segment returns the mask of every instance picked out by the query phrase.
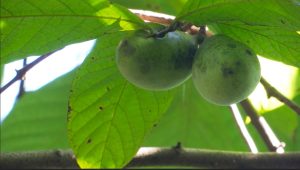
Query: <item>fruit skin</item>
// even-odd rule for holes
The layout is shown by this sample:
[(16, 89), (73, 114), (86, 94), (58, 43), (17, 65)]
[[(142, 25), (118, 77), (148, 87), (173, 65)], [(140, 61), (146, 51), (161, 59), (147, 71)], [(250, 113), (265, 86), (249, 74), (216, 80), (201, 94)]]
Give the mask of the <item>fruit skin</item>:
[(159, 38), (149, 37), (150, 32), (142, 31), (138, 31), (121, 40), (116, 52), (116, 59), (117, 65), (122, 75), (131, 83), (141, 88), (149, 90), (168, 90), (178, 85), (191, 76), (193, 58), (197, 49), (197, 45), (193, 37), (183, 32), (177, 31), (167, 33), (164, 37)]
[(261, 77), (260, 66), (258, 59), (254, 51), (244, 44), (224, 35), (215, 35), (205, 40), (198, 50), (195, 56), (195, 60), (193, 64), (192, 73), (192, 77), (196, 88), (203, 98), (204, 98), (212, 103), (219, 105), (230, 105), (241, 101), (248, 97), (257, 85)]

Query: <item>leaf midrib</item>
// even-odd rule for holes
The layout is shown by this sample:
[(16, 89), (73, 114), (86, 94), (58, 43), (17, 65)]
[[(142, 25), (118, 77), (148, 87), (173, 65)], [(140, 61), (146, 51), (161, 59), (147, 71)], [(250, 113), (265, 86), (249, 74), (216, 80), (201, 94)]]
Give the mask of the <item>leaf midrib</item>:
[(17, 19), (32, 18), (36, 19), (37, 18), (51, 18), (55, 17), (70, 18), (82, 18), (103, 19), (114, 20), (118, 20), (127, 22), (132, 23), (139, 25), (141, 25), (141, 23), (137, 22), (134, 21), (129, 19), (125, 19), (114, 17), (99, 16), (87, 15), (60, 15), (54, 14), (56, 15), (28, 15), (6, 16), (1, 16), (0, 19)]
[(103, 161), (103, 153), (106, 149), (106, 148), (108, 137), (110, 133), (112, 125), (112, 123), (114, 120), (116, 113), (116, 109), (117, 111), (118, 106), (120, 103), (121, 99), (128, 84), (129, 83), (125, 80), (124, 84), (119, 96), (117, 103), (115, 104), (115, 108), (113, 112), (112, 119), (111, 117), (110, 125), (108, 127), (108, 132), (104, 141), (104, 144), (101, 155), (101, 161), (98, 163), (100, 163), (99, 167), (101, 168), (101, 165)]

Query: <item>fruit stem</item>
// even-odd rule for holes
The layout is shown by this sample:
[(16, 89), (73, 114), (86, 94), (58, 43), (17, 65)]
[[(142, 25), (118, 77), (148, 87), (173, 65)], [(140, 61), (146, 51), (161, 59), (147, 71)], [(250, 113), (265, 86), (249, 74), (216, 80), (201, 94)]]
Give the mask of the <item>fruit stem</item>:
[(169, 33), (167, 32), (172, 32), (176, 30), (176, 29), (180, 27), (181, 24), (179, 22), (175, 21), (176, 22), (171, 23), (169, 26), (162, 30), (158, 32), (156, 32), (148, 36), (148, 37), (152, 37), (161, 38), (165, 36), (165, 34)]

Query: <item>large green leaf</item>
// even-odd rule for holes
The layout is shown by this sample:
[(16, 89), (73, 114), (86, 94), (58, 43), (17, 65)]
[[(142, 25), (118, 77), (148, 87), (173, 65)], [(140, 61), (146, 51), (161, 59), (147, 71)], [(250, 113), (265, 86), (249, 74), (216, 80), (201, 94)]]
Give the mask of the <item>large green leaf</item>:
[(1, 125), (1, 152), (16, 151), (25, 151), (40, 150), (64, 148), (69, 148), (67, 137), (67, 116), (68, 96), (74, 74), (73, 72), (59, 78), (37, 91), (25, 93), (25, 95), (17, 102), (15, 107)]
[(116, 67), (115, 60), (115, 55), (116, 47), (120, 40), (126, 33), (114, 33), (101, 37), (96, 44), (95, 48), (82, 65), (77, 73), (73, 83), (72, 91), (69, 103), (68, 128), (69, 141), (79, 164), (83, 168), (121, 168), (129, 162), (135, 154), (140, 146), (146, 133), (151, 129), (154, 123), (158, 121), (162, 114), (167, 108), (173, 96), (171, 91), (163, 92), (153, 92), (140, 89), (132, 85), (123, 78)]
[(149, 134), (145, 140), (144, 145), (147, 146), (161, 146), (168, 147), (176, 145), (177, 141), (181, 143), (183, 147), (199, 148), (225, 150), (247, 151), (247, 146), (243, 139), (235, 122), (233, 116), (228, 107), (214, 105), (209, 103), (198, 94), (191, 79), (181, 86), (181, 90), (177, 94), (170, 108), (164, 115), (161, 120), (157, 125)]
[(111, 0), (111, 2), (117, 3), (129, 8), (136, 9), (140, 9), (147, 10), (164, 13), (172, 15), (176, 15), (181, 9), (184, 4), (187, 0), (144, 0), (140, 1), (134, 0)]
[(300, 67), (300, 50), (299, 46), (300, 42), (300, 6), (297, 2), (289, 0), (267, 0), (269, 1), (253, 0), (244, 1), (240, 0), (213, 0), (215, 1), (205, 0), (201, 1), (197, 0), (189, 0), (184, 7), (177, 19), (180, 20), (185, 20), (198, 25), (202, 25), (206, 24), (216, 33), (225, 34), (235, 39), (243, 42), (253, 48), (258, 54), (271, 59), (281, 61), (294, 66)]
[(141, 27), (145, 24), (140, 19), (126, 9), (117, 5), (112, 5), (106, 0), (69, 0), (65, 1), (57, 0), (50, 0), (46, 1), (36, 0), (1, 0), (1, 15), (0, 19), (1, 39), (1, 64), (31, 55), (40, 55), (50, 51), (56, 50), (72, 43), (83, 41), (95, 38), (111, 30), (107, 26), (119, 21), (121, 31), (122, 30), (130, 30), (137, 27)]

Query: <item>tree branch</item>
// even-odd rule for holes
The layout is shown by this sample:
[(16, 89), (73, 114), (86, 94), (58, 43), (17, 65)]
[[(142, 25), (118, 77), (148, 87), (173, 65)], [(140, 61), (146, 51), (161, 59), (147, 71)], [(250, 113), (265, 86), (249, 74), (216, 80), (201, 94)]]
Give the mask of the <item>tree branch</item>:
[(156, 166), (176, 166), (187, 167), (210, 168), (285, 168), (300, 167), (300, 153), (287, 153), (282, 155), (271, 153), (261, 153), (257, 154), (237, 152), (214, 151), (212, 150), (186, 149), (180, 149), (182, 150), (174, 149), (162, 148), (148, 154), (139, 154), (129, 163), (127, 167)]
[(28, 71), (37, 64), (55, 52), (58, 51), (58, 50), (54, 51), (53, 51), (41, 56), (29, 64), (28, 64), (21, 69), (16, 71), (17, 72), (16, 76), (5, 85), (4, 86), (0, 88), (0, 94), (4, 91), (14, 83), (17, 81), (22, 79), (26, 73)]
[(266, 123), (265, 121), (264, 124), (263, 124), (260, 118), (262, 118), (263, 117), (259, 116), (251, 104), (248, 99), (245, 100), (239, 103), (241, 104), (241, 105), (247, 114), (250, 118), (252, 123), (260, 135), (267, 146), (269, 150), (274, 152), (278, 150), (279, 149), (283, 149), (284, 146), (280, 143), (282, 142), (276, 142), (280, 144), (276, 144), (272, 141), (272, 137), (277, 139), (278, 140), (269, 127)]
[(242, 136), (249, 148), (252, 153), (258, 153), (258, 150), (254, 141), (247, 129), (241, 115), (239, 110), (236, 104), (232, 104), (234, 105), (229, 106), (230, 110), (232, 113), (235, 120), (236, 124), (238, 127), (242, 135)]
[[(25, 83), (25, 73), (20, 82), (18, 96), (17, 94), (17, 99), (19, 99), (24, 95), (25, 91), (24, 85)], [(24, 58), (23, 61), (23, 66), (24, 68), (27, 64), (27, 58)]]
[(79, 168), (76, 162), (76, 160), (72, 152), (70, 151), (56, 150), (52, 150), (54, 151), (39, 151), (23, 152), (5, 153), (1, 153), (0, 164), (1, 169), (43, 169), (50, 168), (48, 169), (61, 168), (59, 169), (66, 168)]
[[(210, 168), (268, 168), (272, 169), (292, 168), (300, 168), (300, 153), (297, 152), (281, 154), (269, 153), (261, 153), (257, 154), (238, 152), (231, 152), (207, 150), (191, 149), (158, 148), (147, 148), (141, 148), (141, 149), (128, 165), (125, 168), (135, 168), (152, 166), (170, 166), (187, 167)], [(57, 151), (42, 151), (30, 152), (8, 153), (1, 153), (1, 157), (0, 162), (1, 168), (6, 169), (21, 168), (25, 169), (60, 168), (58, 169), (67, 168), (79, 168), (71, 151), (55, 150)]]
[(300, 107), (295, 103), (287, 98), (276, 89), (272, 86), (263, 78), (262, 77), (260, 81), (261, 83), (264, 87), (267, 93), (268, 97), (274, 97), (289, 107), (293, 110), (300, 116)]

